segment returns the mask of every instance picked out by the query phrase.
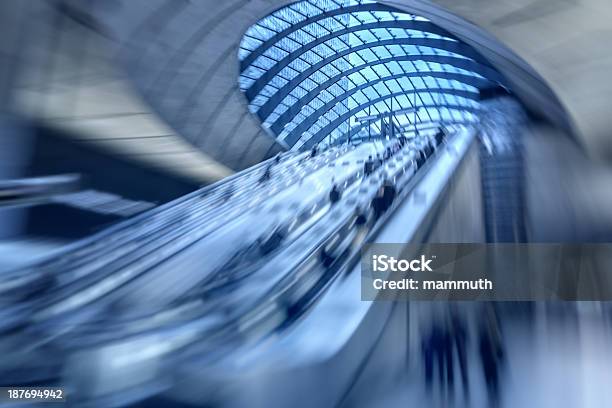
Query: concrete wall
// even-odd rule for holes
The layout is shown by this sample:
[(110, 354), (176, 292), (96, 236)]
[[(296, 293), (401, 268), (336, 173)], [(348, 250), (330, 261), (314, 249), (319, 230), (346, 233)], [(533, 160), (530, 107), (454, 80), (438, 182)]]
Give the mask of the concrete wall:
[(482, 195), (481, 174), (478, 141), (474, 141), (460, 168), (448, 187), (448, 191), (436, 216), (432, 230), (426, 240), (432, 243), (462, 243), (485, 242), (484, 217)]
[[(21, 46), (23, 42), (23, 28), (20, 23), (25, 12), (23, 7), (25, 2), (0, 2), (0, 139), (0, 180), (21, 177), (25, 171), (25, 167), (31, 156), (31, 144), (32, 137), (29, 126), (14, 115), (13, 103), (14, 83), (18, 72), (16, 62), (21, 56)], [(15, 210), (0, 212), (0, 240), (12, 236), (15, 232), (20, 230), (25, 222), (23, 210)]]
[(555, 130), (547, 127), (530, 127), (524, 140), (525, 146), (527, 224), (529, 240), (533, 242), (609, 242), (612, 238), (612, 169), (609, 165), (599, 162), (593, 162), (578, 146), (559, 136)]

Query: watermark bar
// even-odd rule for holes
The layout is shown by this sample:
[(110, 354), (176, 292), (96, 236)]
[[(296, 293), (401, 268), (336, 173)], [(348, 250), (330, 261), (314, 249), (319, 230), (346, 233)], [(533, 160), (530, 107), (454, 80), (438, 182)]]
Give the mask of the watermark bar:
[(612, 301), (612, 244), (368, 244), (363, 248), (361, 262), (362, 300), (397, 300), (401, 301), (420, 300), (527, 301)]

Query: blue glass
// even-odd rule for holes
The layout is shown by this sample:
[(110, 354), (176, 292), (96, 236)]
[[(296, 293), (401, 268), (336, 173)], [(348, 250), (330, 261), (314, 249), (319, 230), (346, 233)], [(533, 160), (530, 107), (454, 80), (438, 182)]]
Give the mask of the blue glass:
[[(331, 139), (339, 141), (349, 133), (363, 132), (368, 127), (354, 118), (418, 108), (416, 113), (398, 113), (393, 122), (407, 128), (419, 123), (439, 122), (446, 125), (478, 121), (478, 84), (484, 80), (483, 75), (470, 69), (480, 62), (463, 53), (460, 42), (422, 17), (380, 6), (370, 0), (307, 0), (290, 4), (259, 21), (246, 32), (241, 43), (238, 57), (241, 62), (240, 87), (249, 97), (249, 110), (258, 115), (264, 125), (294, 149), (305, 148), (314, 141)], [(371, 123), (372, 131), (380, 132), (379, 123)]]

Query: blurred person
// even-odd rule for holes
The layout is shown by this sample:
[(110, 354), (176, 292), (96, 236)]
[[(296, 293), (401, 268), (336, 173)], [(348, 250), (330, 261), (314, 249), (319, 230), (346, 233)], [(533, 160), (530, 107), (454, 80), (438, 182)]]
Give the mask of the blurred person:
[(326, 249), (328, 248), (323, 248), (320, 253), (320, 260), (322, 264), (325, 268), (330, 268), (335, 262), (337, 258), (336, 254), (333, 253), (333, 251)]
[(368, 176), (373, 172), (374, 168), (374, 163), (370, 154), (368, 157), (368, 158), (364, 164), (364, 176)]
[(453, 347), (456, 353), (461, 377), (463, 393), (466, 400), (469, 400), (469, 380), (467, 366), (467, 349), (469, 340), (465, 322), (459, 315), (455, 309), (451, 309), (451, 320), (450, 318)]
[(440, 376), (441, 383), (446, 379), (446, 394), (449, 401), (453, 401), (454, 391), (454, 342), (449, 321), (445, 318), (444, 323), (444, 334), (442, 346), (443, 346), (443, 354), (442, 356), (443, 362), (442, 366), (443, 372)]
[(416, 165), (417, 163), (417, 168), (421, 168), (425, 162), (426, 160), (426, 158), (423, 152), (419, 150), (417, 154)]
[(433, 387), (434, 360), (435, 360), (436, 349), (435, 345), (439, 340), (441, 334), (439, 330), (437, 330), (437, 326), (434, 326), (431, 332), (427, 338), (423, 340), (422, 345), (422, 354), (424, 359), (425, 377), (425, 381), (427, 393), (431, 395)]
[(396, 188), (390, 180), (385, 178), (385, 180), (378, 190), (374, 198), (372, 199), (371, 206), (374, 212), (374, 220), (377, 221), (382, 215), (385, 212), (390, 208), (396, 196)]
[(375, 196), (371, 202), (371, 206), (374, 213), (374, 222), (378, 221), (384, 212), (385, 211), (384, 204), (384, 186), (380, 186)]
[(356, 216), (355, 223), (358, 227), (362, 227), (365, 226), (368, 220), (367, 215), (360, 206), (355, 210)]
[(430, 141), (426, 136), (424, 141), (423, 139), (424, 148), (424, 152), (426, 157), (428, 158), (432, 155), (434, 150), (433, 149)]
[(261, 184), (270, 180), (271, 178), (271, 169), (273, 164), (269, 164), (265, 169), (259, 180), (260, 185)]
[(438, 146), (441, 145), (444, 140), (446, 137), (446, 135), (443, 128), (440, 126), (437, 131), (434, 137), (436, 142), (437, 147)]
[(341, 192), (338, 187), (336, 183), (333, 183), (332, 189), (331, 190), (329, 194), (329, 198), (330, 202), (332, 205), (336, 203), (340, 200), (341, 196)]
[(318, 153), (318, 148), (316, 144), (315, 147), (314, 145), (312, 149), (311, 148), (310, 158), (315, 158)]
[(383, 183), (383, 195), (384, 201), (385, 211), (390, 208), (394, 201), (397, 194), (397, 192), (395, 186), (391, 180), (387, 178), (386, 177)]
[(485, 319), (480, 325), (479, 330), (479, 350), (484, 378), (487, 388), (490, 407), (496, 407), (500, 406), (500, 373), (505, 361), (505, 353), (502, 342), (496, 317), (492, 309), (489, 309)]
[[(422, 346), (424, 360), (426, 389), (428, 394), (431, 395), (434, 384), (434, 379), (436, 378), (441, 390), (446, 391), (451, 395), (454, 384), (454, 371), (452, 355), (452, 346), (451, 337), (445, 320), (441, 321), (438, 320), (434, 322), (429, 334), (424, 340)], [(438, 376), (433, 376), (435, 371)]]
[(224, 201), (228, 201), (234, 195), (235, 191), (235, 186), (232, 184), (231, 184), (224, 190), (222, 198), (223, 200)]
[(363, 209), (360, 205), (354, 210), (355, 217), (354, 224), (356, 231), (355, 236), (351, 245), (355, 249), (361, 248), (361, 246), (365, 240), (369, 230), (367, 213)]
[(275, 227), (267, 236), (258, 238), (257, 241), (260, 251), (262, 255), (267, 255), (278, 249), (286, 237), (287, 231), (281, 227)]

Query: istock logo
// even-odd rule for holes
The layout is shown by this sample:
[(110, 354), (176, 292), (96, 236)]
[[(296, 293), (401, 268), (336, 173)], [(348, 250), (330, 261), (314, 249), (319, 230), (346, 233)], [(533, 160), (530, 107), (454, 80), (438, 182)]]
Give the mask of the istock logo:
[(384, 272), (388, 271), (397, 272), (405, 272), (409, 271), (418, 272), (432, 271), (431, 267), (429, 266), (433, 259), (428, 259), (423, 255), (418, 259), (407, 260), (403, 259), (398, 260), (393, 257), (390, 257), (386, 255), (373, 255), (372, 259), (373, 271), (376, 272)]

